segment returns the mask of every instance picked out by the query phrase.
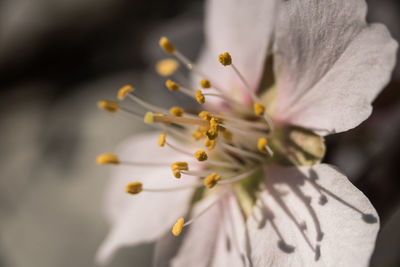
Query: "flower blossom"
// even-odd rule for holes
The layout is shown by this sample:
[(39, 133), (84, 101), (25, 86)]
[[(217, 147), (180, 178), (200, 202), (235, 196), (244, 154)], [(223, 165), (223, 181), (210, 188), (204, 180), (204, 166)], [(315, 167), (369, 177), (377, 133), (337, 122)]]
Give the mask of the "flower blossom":
[[(379, 227), (378, 215), (368, 199), (335, 167), (321, 162), (325, 152), (324, 136), (345, 131), (357, 126), (371, 114), (373, 101), (389, 80), (395, 61), (397, 45), (383, 25), (365, 23), (366, 5), (365, 0), (298, 0), (278, 1), (256, 0), (251, 3), (243, 0), (208, 0), (206, 7), (206, 39), (203, 51), (197, 64), (190, 61), (166, 37), (160, 38), (160, 46), (166, 53), (174, 56), (192, 72), (192, 84), (184, 86), (177, 81), (166, 80), (168, 90), (186, 94), (201, 106), (198, 116), (179, 107), (164, 108), (150, 104), (137, 96), (132, 86), (123, 86), (118, 93), (118, 102), (100, 100), (99, 107), (111, 112), (125, 112), (141, 120), (144, 116), (129, 109), (129, 100), (146, 109), (144, 122), (158, 129), (160, 133), (135, 136), (122, 144), (118, 154), (103, 154), (98, 157), (98, 164), (117, 164), (107, 196), (106, 209), (112, 228), (99, 250), (97, 257), (98, 262), (107, 262), (119, 247), (157, 241), (154, 265), (162, 266), (368, 266)], [(169, 58), (168, 65), (158, 65), (162, 75), (172, 75), (178, 64)]]

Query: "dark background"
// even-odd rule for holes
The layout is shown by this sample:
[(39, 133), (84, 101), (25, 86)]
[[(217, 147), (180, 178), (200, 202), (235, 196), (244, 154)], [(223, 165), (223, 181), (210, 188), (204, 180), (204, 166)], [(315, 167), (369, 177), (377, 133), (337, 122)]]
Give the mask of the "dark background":
[[(160, 35), (168, 35), (188, 57), (195, 59), (202, 42), (203, 1), (175, 1), (91, 0), (0, 0), (0, 165), (1, 169), (0, 188), (0, 266), (92, 266), (94, 253), (109, 228), (101, 212), (102, 198), (108, 174), (94, 164), (94, 157), (101, 152), (112, 151), (121, 140), (133, 134), (146, 130), (145, 126), (120, 118), (114, 118), (97, 110), (95, 105), (98, 98), (114, 98), (115, 90), (127, 82), (141, 88), (143, 97), (163, 106), (178, 101), (162, 89), (163, 80), (154, 73), (154, 63), (164, 57), (157, 44)], [(397, 266), (400, 252), (400, 209), (398, 205), (400, 194), (400, 177), (398, 169), (398, 160), (400, 152), (400, 73), (397, 67), (393, 80), (374, 103), (374, 112), (370, 119), (354, 130), (327, 138), (328, 152), (325, 162), (337, 164), (369, 198), (380, 214), (383, 226), (372, 263), (377, 266)], [(369, 21), (384, 22), (396, 39), (400, 39), (400, 6), (397, 0), (375, 0), (369, 1)], [(143, 245), (119, 253), (111, 266), (148, 266), (151, 262), (152, 245)]]

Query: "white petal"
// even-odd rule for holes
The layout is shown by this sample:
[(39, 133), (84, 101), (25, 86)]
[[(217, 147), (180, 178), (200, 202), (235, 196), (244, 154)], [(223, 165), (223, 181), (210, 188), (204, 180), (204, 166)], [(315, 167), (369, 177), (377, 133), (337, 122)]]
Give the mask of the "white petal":
[[(218, 203), (185, 229), (187, 232), (176, 256), (171, 260), (171, 266), (176, 267), (192, 266), (193, 267), (205, 267), (214, 266), (212, 267), (227, 266), (238, 267), (247, 266), (247, 260), (245, 248), (245, 224), (238, 205), (235, 198), (231, 193), (224, 197)], [(196, 206), (194, 213), (195, 214), (207, 207), (212, 201), (204, 201)]]
[[(166, 232), (170, 230), (178, 218), (183, 216), (187, 210), (189, 202), (193, 189), (188, 189), (169, 192), (142, 192), (137, 195), (130, 195), (124, 192), (125, 185), (133, 181), (138, 181), (142, 182), (144, 188), (166, 188), (177, 187), (193, 183), (192, 177), (183, 177), (179, 180), (173, 178), (171, 170), (168, 166), (164, 167), (143, 167), (117, 166), (114, 170), (106, 197), (106, 211), (112, 225), (111, 231), (103, 242), (95, 259), (101, 263), (105, 263), (109, 261), (114, 253), (119, 247), (137, 244), (137, 243), (153, 241)], [(139, 135), (127, 141), (122, 145), (118, 154), (121, 160), (130, 161), (153, 162), (172, 162), (180, 160), (187, 160), (187, 156), (181, 156), (167, 147), (161, 148), (157, 146), (158, 135), (152, 134)]]
[[(222, 89), (227, 91), (236, 90), (243, 91), (243, 85), (234, 73), (231, 68), (222, 66), (218, 61), (218, 55), (225, 52), (229, 52), (233, 58), (233, 62), (249, 83), (252, 89), (256, 91), (263, 69), (263, 65), (268, 51), (268, 47), (270, 43), (270, 38), (273, 27), (273, 17), (276, 5), (274, 0), (267, 1), (261, 0), (255, 0), (250, 4), (244, 0), (208, 0), (206, 7), (205, 32), (205, 46), (201, 55), (198, 65), (210, 78), (211, 82), (217, 85)], [(196, 77), (198, 81), (202, 77)]]
[(248, 228), (251, 246), (251, 255), (254, 266), (367, 266), (374, 248), (376, 238), (379, 227), (378, 215), (369, 201), (359, 190), (350, 183), (346, 177), (330, 165), (322, 164), (311, 167), (273, 167), (266, 173), (265, 182), (266, 186), (257, 205), (255, 212), (248, 222)]
[(366, 6), (365, 1), (361, 0), (348, 1), (344, 0), (338, 0), (311, 1), (298, 0), (287, 1), (281, 6), (279, 19), (276, 28), (276, 42), (274, 48), (275, 71), (277, 76), (278, 90), (277, 109), (275, 115), (276, 119), (290, 123), (314, 129), (318, 133), (323, 134), (344, 131), (356, 126), (368, 117), (372, 109), (370, 104), (388, 82), (395, 63), (397, 44), (392, 38), (384, 26), (376, 24), (367, 25), (365, 21)]

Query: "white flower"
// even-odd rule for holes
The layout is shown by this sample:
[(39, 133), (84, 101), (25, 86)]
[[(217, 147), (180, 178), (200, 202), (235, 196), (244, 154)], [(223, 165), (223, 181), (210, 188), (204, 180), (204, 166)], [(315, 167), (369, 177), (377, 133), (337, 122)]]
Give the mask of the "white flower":
[[(205, 77), (204, 71), (215, 90), (211, 94), (204, 88), (196, 93), (170, 82), (166, 85), (172, 90), (177, 89), (191, 96), (212, 111), (204, 120), (183, 112), (179, 107), (170, 111), (150, 105), (137, 97), (130, 86), (121, 89), (119, 99), (127, 97), (157, 114), (147, 113), (144, 121), (163, 129), (168, 135), (160, 137), (159, 144), (167, 148), (158, 148), (154, 134), (137, 136), (123, 143), (117, 158), (112, 155), (102, 155), (99, 163), (107, 162), (117, 164), (107, 196), (107, 213), (113, 228), (100, 248), (97, 260), (107, 262), (118, 247), (158, 240), (155, 266), (291, 266), (368, 266), (379, 226), (378, 215), (369, 201), (345, 176), (332, 166), (320, 163), (325, 150), (322, 136), (351, 129), (367, 118), (372, 110), (371, 103), (389, 80), (395, 61), (397, 45), (384, 26), (365, 23), (366, 5), (363, 0), (300, 0), (278, 1), (211, 0), (207, 2), (206, 43), (198, 65), (193, 65), (166, 39), (161, 39), (160, 45), (169, 53), (174, 55), (192, 70), (196, 84)], [(193, 124), (200, 126), (195, 139), (206, 138), (216, 141), (216, 147), (205, 153), (197, 151), (197, 163), (192, 153), (204, 146), (202, 142), (188, 141), (187, 130), (193, 130)], [(171, 178), (169, 164), (176, 161), (189, 162), (189, 171), (177, 164), (172, 166), (175, 177), (183, 177), (178, 180)], [(120, 103), (100, 102), (100, 106), (112, 112), (120, 109)], [(126, 189), (132, 193), (141, 192), (136, 196), (121, 193), (122, 187), (133, 181), (139, 181)], [(220, 56), (221, 67), (215, 56), (228, 50), (232, 58), (227, 54)], [(182, 144), (171, 142), (169, 137), (176, 135)], [(200, 177), (210, 189), (203, 186), (196, 177)], [(179, 238), (172, 236), (170, 231), (175, 222), (174, 233)], [(181, 124), (181, 128), (174, 128), (171, 124)], [(224, 115), (218, 114), (223, 109)]]

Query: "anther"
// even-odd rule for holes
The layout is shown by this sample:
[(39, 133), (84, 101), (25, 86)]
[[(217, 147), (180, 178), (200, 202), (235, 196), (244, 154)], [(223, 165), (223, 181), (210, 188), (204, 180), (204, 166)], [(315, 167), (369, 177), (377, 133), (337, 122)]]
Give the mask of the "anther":
[(220, 63), (224, 66), (228, 66), (232, 64), (232, 59), (231, 55), (227, 52), (224, 53), (219, 55), (218, 58)]
[(210, 112), (206, 111), (202, 111), (197, 115), (200, 117), (204, 119), (209, 121), (210, 119), (211, 121), (212, 116)]
[(165, 133), (161, 133), (158, 140), (158, 144), (160, 147), (164, 147), (164, 146), (166, 142), (166, 135)]
[(160, 41), (159, 39), (159, 44), (162, 49), (167, 53), (169, 54), (173, 54), (175, 51), (176, 50), (174, 45), (168, 40), (169, 39), (165, 37), (161, 37)]
[(142, 183), (138, 182), (132, 182), (128, 184), (127, 184), (125, 188), (125, 192), (131, 194), (137, 194), (141, 192), (143, 188), (143, 187)]
[(200, 140), (204, 135), (201, 131), (197, 130), (193, 132), (192, 135), (192, 136), (194, 139), (196, 141)]
[(113, 154), (105, 153), (104, 154), (100, 154), (97, 158), (96, 161), (98, 165), (113, 164), (119, 164), (120, 162), (117, 156), (118, 155)]
[(186, 162), (176, 162), (172, 164), (171, 163), (171, 167), (174, 177), (178, 179), (181, 178), (181, 171), (184, 170), (189, 170), (188, 165)]
[(165, 77), (170, 76), (176, 72), (176, 71), (179, 67), (179, 63), (177, 60), (170, 58), (166, 58), (168, 59), (165, 59), (158, 61), (155, 67), (157, 73), (161, 76)]
[(216, 141), (214, 140), (209, 139), (207, 135), (204, 142), (204, 143), (207, 149), (210, 151), (215, 147)]
[(258, 139), (257, 147), (260, 152), (266, 153), (267, 151), (266, 147), (268, 143), (267, 139), (263, 137)]
[(184, 223), (184, 219), (183, 218), (179, 218), (175, 224), (172, 229), (172, 232), (174, 236), (179, 236), (181, 234)]
[(257, 102), (253, 105), (254, 112), (256, 115), (261, 116), (263, 115), (265, 111), (265, 107), (261, 104)]
[(206, 89), (211, 88), (211, 84), (209, 80), (208, 79), (204, 79), (200, 81), (200, 86), (204, 89)]
[(117, 102), (104, 100), (99, 100), (97, 103), (97, 105), (99, 108), (107, 111), (113, 113), (117, 112), (119, 108), (119, 104)]
[(221, 176), (220, 176), (215, 173), (211, 173), (208, 177), (206, 177), (204, 181), (204, 185), (209, 188), (213, 188), (218, 182), (221, 178)]
[(171, 80), (167, 80), (165, 84), (167, 88), (171, 91), (178, 91), (180, 87), (179, 84)]
[(205, 98), (201, 91), (201, 90), (198, 89), (196, 92), (196, 101), (197, 99), (198, 103), (203, 104), (205, 103)]
[(195, 152), (195, 156), (198, 161), (205, 161), (209, 158), (208, 157), (207, 153), (203, 150), (200, 150)]
[(184, 110), (182, 108), (175, 106), (173, 107), (169, 110), (169, 111), (171, 115), (175, 116), (180, 117), (184, 114)]
[(216, 121), (215, 117), (212, 117), (210, 121), (210, 127), (206, 133), (206, 134), (210, 140), (213, 140), (217, 138), (218, 136), (219, 125)]
[(123, 86), (123, 87), (119, 89), (117, 97), (120, 101), (121, 100), (125, 99), (128, 94), (133, 91), (134, 91), (134, 88), (130, 85), (127, 85)]

